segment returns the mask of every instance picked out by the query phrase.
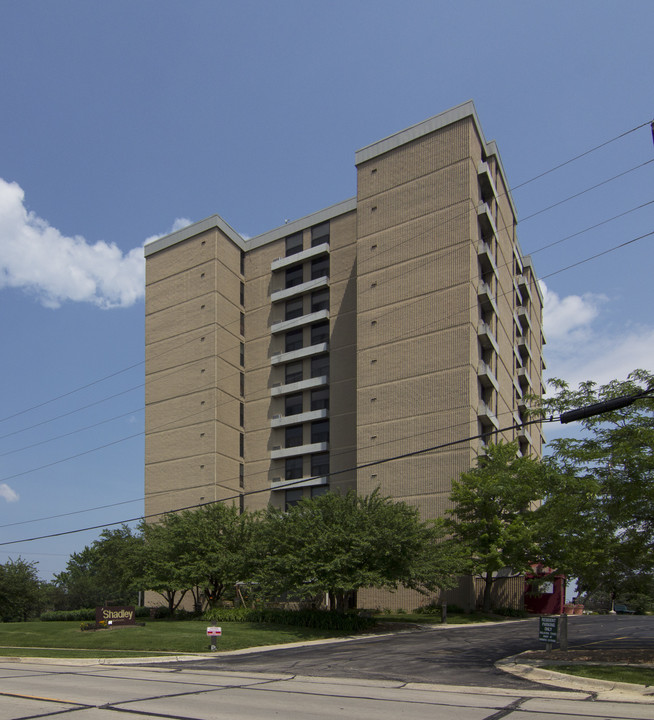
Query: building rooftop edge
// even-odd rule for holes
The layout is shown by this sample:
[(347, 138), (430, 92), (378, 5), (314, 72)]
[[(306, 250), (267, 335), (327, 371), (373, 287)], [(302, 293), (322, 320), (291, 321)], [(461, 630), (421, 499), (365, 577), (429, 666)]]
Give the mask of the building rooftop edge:
[(246, 242), (242, 236), (238, 233), (218, 215), (216, 214), (211, 216), (172, 233), (150, 241), (144, 247), (144, 255), (147, 257), (157, 252), (172, 246), (198, 234), (214, 228), (218, 228), (226, 235), (240, 248), (246, 250)]

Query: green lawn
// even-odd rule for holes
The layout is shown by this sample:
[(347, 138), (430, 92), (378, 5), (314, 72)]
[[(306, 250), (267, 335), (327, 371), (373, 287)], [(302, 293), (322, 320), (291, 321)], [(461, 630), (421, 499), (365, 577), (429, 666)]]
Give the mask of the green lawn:
[(622, 682), (653, 686), (654, 684), (654, 669), (633, 667), (615, 666), (569, 665), (548, 665), (544, 668), (554, 671), (577, 676), (610, 681), (615, 682)]
[[(210, 642), (206, 635), (207, 621), (174, 621), (158, 620), (148, 622), (143, 626), (117, 627), (94, 631), (80, 631), (80, 622), (72, 621), (50, 622), (0, 623), (0, 656), (96, 657), (149, 656), (172, 653), (177, 654), (209, 652)], [(223, 633), (216, 641), (218, 651), (343, 636), (347, 633), (290, 626), (268, 625), (253, 623), (227, 623), (220, 623)]]

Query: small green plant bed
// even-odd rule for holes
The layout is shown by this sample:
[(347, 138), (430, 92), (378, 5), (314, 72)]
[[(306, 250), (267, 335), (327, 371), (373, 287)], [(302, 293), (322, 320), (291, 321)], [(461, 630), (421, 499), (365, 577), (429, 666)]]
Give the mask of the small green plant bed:
[[(124, 626), (90, 632), (81, 630), (79, 621), (52, 622), (0, 623), (0, 656), (69, 657), (92, 657), (151, 656), (162, 654), (209, 653), (210, 641), (206, 634), (206, 627), (211, 623), (204, 620), (184, 621), (155, 620), (147, 622), (142, 626)], [(217, 640), (217, 651), (229, 651), (245, 648), (346, 636), (349, 632), (292, 626), (239, 622), (221, 622), (222, 634)]]
[(543, 667), (553, 671), (571, 675), (615, 682), (621, 682), (652, 686), (654, 683), (654, 669), (648, 668), (628, 667), (616, 665), (604, 665), (600, 666), (586, 665), (547, 665)]

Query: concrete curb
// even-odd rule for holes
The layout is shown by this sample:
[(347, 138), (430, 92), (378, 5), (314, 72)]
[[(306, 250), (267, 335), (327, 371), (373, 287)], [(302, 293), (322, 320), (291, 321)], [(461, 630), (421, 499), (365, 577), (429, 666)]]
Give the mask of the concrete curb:
[(499, 669), (519, 677), (543, 684), (569, 688), (573, 690), (590, 692), (596, 695), (598, 699), (627, 702), (654, 703), (654, 686), (648, 686), (629, 683), (608, 681), (569, 675), (540, 667), (543, 664), (551, 664), (547, 661), (537, 660), (528, 660), (528, 651), (496, 662), (495, 666)]

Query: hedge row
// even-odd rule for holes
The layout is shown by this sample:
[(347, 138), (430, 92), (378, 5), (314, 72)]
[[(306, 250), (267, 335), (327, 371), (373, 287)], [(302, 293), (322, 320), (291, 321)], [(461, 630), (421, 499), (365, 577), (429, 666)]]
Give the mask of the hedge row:
[(369, 629), (377, 623), (374, 619), (353, 614), (345, 614), (316, 610), (253, 609), (239, 607), (237, 608), (217, 608), (207, 611), (204, 616), (209, 622), (247, 622), (299, 626), (320, 629), (345, 631), (354, 633)]

